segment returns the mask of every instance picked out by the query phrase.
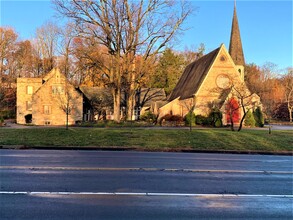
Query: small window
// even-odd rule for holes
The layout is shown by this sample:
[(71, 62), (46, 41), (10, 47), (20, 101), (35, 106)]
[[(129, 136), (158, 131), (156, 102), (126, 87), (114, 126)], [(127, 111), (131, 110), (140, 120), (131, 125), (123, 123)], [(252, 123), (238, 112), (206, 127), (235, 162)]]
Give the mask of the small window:
[(50, 121), (45, 121), (44, 124), (46, 125), (50, 125), (51, 124)]
[(31, 111), (32, 111), (32, 102), (31, 101), (27, 101), (26, 104), (26, 110)]
[(44, 114), (48, 115), (51, 114), (51, 106), (47, 105), (44, 105), (43, 108)]
[(225, 62), (226, 60), (226, 58), (223, 54), (220, 58), (221, 63), (222, 62)]
[(60, 83), (61, 82), (61, 78), (59, 73), (58, 72), (55, 76), (56, 81), (55, 79), (56, 84), (57, 83)]
[(32, 95), (33, 93), (33, 87), (31, 86), (27, 86), (27, 94)]
[(52, 87), (52, 93), (55, 94), (63, 94), (64, 92), (64, 87), (61, 85), (57, 85), (59, 86), (55, 85), (53, 86)]

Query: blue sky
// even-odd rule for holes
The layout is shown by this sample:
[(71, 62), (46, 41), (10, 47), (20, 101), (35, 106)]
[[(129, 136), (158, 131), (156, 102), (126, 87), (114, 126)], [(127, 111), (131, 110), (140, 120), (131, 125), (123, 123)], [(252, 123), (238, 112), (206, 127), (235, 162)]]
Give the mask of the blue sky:
[[(292, 0), (280, 1), (274, 1), (270, 0), (264, 1), (257, 1), (237, 0), (237, 11), (246, 63), (254, 63), (260, 66), (267, 62), (271, 62), (277, 64), (279, 69), (283, 69), (292, 65), (292, 4)], [(192, 3), (197, 9), (187, 21), (186, 26), (190, 28), (180, 36), (176, 45), (176, 50), (183, 50), (187, 47), (197, 47), (200, 43), (204, 43), (206, 47), (206, 53), (218, 47), (223, 42), (228, 49), (229, 44), (234, 2), (234, 0), (227, 0), (201, 1), (193, 0)], [(45, 0), (34, 0), (30, 1), (22, 0), (0, 0), (1, 13), (0, 20), (0, 25), (13, 27), (22, 40), (33, 38), (36, 29), (49, 20), (59, 23), (61, 22), (56, 18), (52, 3)]]

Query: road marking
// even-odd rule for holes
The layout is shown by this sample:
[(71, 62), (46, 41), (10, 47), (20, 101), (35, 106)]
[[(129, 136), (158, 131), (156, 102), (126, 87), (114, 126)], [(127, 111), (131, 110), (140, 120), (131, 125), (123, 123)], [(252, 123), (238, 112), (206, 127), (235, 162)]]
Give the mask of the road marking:
[(166, 196), (187, 197), (244, 197), (248, 198), (253, 197), (276, 197), (289, 198), (293, 198), (293, 195), (278, 195), (246, 194), (204, 194), (182, 193), (161, 193), (145, 192), (139, 193), (141, 192), (49, 192), (47, 191), (43, 192), (39, 191), (35, 192), (25, 191), (0, 191), (0, 195), (6, 194), (11, 195), (93, 195), (114, 196)]
[(124, 167), (126, 168), (104, 167), (56, 167), (34, 166), (0, 166), (0, 169), (19, 169), (24, 170), (22, 169), (35, 170), (71, 170), (92, 171), (155, 171), (176, 172), (184, 172), (205, 173), (251, 173), (272, 174), (293, 174), (293, 171), (272, 171), (250, 170), (220, 170), (198, 169), (184, 169), (162, 168), (130, 168)]

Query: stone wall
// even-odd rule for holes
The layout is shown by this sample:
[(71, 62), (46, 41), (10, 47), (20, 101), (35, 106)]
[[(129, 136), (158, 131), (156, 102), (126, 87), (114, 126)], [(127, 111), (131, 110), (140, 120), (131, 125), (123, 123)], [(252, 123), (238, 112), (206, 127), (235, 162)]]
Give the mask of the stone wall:
[(25, 115), (32, 114), (32, 110), (30, 107), (32, 103), (32, 96), (34, 92), (35, 92), (41, 87), (42, 83), (42, 79), (40, 78), (18, 78), (17, 81), (17, 104), (16, 102), (17, 108), (16, 118), (18, 124), (24, 124), (26, 123), (25, 119)]

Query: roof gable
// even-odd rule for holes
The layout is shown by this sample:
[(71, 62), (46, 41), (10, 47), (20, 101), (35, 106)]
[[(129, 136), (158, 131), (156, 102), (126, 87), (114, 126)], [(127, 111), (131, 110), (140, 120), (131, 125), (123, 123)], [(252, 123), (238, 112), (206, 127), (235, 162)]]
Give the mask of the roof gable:
[[(206, 83), (205, 81), (211, 77), (215, 79), (213, 80), (216, 81), (217, 74), (218, 75), (227, 75), (231, 81), (232, 85), (236, 85), (244, 83), (244, 82), (241, 78), (241, 76), (237, 69), (233, 60), (229, 53), (224, 44), (223, 43), (220, 47), (218, 52), (214, 58), (214, 60), (211, 65), (202, 82), (199, 86), (197, 90), (196, 95), (201, 93), (203, 89), (207, 88), (211, 88), (211, 82), (209, 79)], [(225, 95), (226, 92), (224, 90), (226, 89), (223, 89)], [(218, 89), (220, 88), (216, 88), (215, 91)], [(217, 73), (216, 77), (215, 73)]]
[(64, 85), (66, 84), (67, 89), (71, 88), (75, 89), (75, 87), (70, 83), (68, 81), (64, 74), (60, 72), (61, 71), (57, 68), (53, 68), (43, 79), (43, 84), (36, 90), (34, 94), (40, 93), (38, 92), (42, 90), (49, 85)]
[(179, 99), (186, 99), (191, 97), (197, 92), (206, 76), (210, 69), (222, 46), (221, 46), (197, 60), (188, 65), (185, 69), (174, 89), (170, 95), (167, 101), (171, 101), (179, 97), (181, 98)]

